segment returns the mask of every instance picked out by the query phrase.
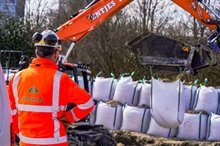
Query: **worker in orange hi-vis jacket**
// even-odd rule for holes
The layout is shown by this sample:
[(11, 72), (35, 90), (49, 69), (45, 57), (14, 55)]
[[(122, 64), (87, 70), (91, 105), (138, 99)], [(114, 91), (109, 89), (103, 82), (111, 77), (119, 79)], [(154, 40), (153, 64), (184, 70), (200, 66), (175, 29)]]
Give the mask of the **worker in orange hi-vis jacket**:
[[(59, 71), (56, 63), (59, 53), (60, 41), (57, 35), (52, 30), (46, 30), (41, 33), (35, 33), (33, 36), (33, 41), (36, 48), (35, 51), (36, 57), (29, 66), (28, 68), (16, 73), (10, 81), (9, 86), (9, 96), (11, 105), (14, 131), (17, 133), (20, 139), (20, 146), (68, 146), (66, 131), (61, 119), (65, 116), (71, 124), (72, 123), (76, 122), (88, 115), (92, 110), (94, 106), (93, 100), (89, 94), (78, 86), (68, 75)], [(69, 111), (65, 111), (68, 103), (72, 103), (76, 106)]]

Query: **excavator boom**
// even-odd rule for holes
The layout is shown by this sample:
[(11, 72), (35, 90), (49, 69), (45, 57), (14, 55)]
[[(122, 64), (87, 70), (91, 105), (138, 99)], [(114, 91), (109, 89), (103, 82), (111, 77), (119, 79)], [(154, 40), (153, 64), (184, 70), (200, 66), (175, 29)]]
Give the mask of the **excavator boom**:
[(212, 30), (216, 29), (217, 25), (213, 24), (210, 24), (206, 21), (208, 20), (212, 20), (212, 17), (205, 11), (206, 10), (202, 8), (197, 1), (198, 0), (171, 0), (179, 6), (183, 8), (184, 10), (188, 12), (195, 18), (199, 21), (203, 23), (204, 25), (208, 27)]
[[(58, 28), (57, 28), (56, 32), (59, 37), (62, 41), (71, 41), (72, 43), (66, 54), (66, 55), (62, 62), (66, 61), (74, 46), (76, 42), (83, 38), (91, 32), (97, 27), (109, 18), (115, 14), (127, 5), (133, 1), (134, 0), (93, 0), (86, 8), (80, 11), (69, 20)], [(204, 8), (200, 6), (200, 3), (204, 5), (207, 8), (204, 4), (202, 0), (170, 0), (175, 3), (191, 14), (194, 17), (212, 30), (217, 29), (217, 26), (220, 25), (220, 21), (219, 20), (215, 20), (208, 14)], [(212, 50), (220, 50), (220, 48), (213, 44), (217, 37), (215, 35), (211, 41)]]
[[(57, 35), (59, 36), (62, 41), (66, 41), (69, 40), (73, 42), (77, 42), (78, 41), (87, 35), (97, 27), (109, 18), (120, 11), (123, 8), (127, 5), (129, 4), (134, 0), (93, 0), (86, 8), (78, 12), (78, 14), (63, 24), (56, 30)], [(203, 1), (201, 0), (170, 0), (175, 3), (186, 11), (188, 12), (195, 18), (206, 26), (213, 30), (217, 28), (217, 25), (215, 24), (208, 23), (208, 20), (213, 20), (211, 16), (206, 11), (203, 7), (200, 6), (199, 2)]]
[(78, 15), (74, 17), (59, 27), (56, 32), (59, 37), (62, 41), (65, 41), (69, 40), (73, 42), (77, 42), (79, 40), (84, 37), (109, 18), (115, 14), (127, 5), (133, 1), (134, 0), (93, 0), (85, 9), (78, 13)]

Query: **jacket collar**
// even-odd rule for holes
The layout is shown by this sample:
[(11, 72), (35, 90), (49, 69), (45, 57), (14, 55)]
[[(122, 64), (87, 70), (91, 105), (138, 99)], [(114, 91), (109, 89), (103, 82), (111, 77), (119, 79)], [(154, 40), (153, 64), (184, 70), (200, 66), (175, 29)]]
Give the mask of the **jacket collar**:
[(34, 60), (33, 58), (31, 65), (30, 63), (30, 67), (34, 68), (38, 67), (42, 67), (51, 68), (58, 69), (58, 68), (57, 64), (52, 61), (48, 59), (42, 58), (35, 58)]

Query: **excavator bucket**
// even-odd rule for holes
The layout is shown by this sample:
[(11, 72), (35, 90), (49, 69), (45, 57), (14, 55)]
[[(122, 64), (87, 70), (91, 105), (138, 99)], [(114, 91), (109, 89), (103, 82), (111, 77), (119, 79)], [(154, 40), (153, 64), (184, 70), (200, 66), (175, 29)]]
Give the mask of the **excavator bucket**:
[(162, 36), (157, 35), (150, 33), (149, 33), (141, 35), (134, 40), (128, 43), (128, 47), (129, 45), (131, 47), (133, 52), (140, 58), (142, 64), (146, 66), (150, 66), (154, 69), (161, 72), (169, 73), (173, 73), (175, 74), (180, 72), (181, 71), (185, 71), (194, 74), (198, 71), (196, 70), (206, 67), (210, 65), (214, 65), (216, 62), (211, 51), (205, 47), (203, 46), (194, 46), (186, 45), (178, 41)]

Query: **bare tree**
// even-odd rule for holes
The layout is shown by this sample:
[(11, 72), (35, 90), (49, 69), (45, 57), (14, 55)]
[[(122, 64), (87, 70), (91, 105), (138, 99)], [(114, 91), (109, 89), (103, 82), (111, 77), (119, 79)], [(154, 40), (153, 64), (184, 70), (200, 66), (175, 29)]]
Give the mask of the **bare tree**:
[(17, 1), (16, 15), (16, 17), (24, 17), (25, 13), (25, 1), (27, 0), (21, 0)]
[(143, 0), (137, 0), (136, 3), (137, 7), (134, 11), (134, 13), (136, 13), (140, 19), (141, 20), (141, 24), (143, 32), (149, 31), (147, 30), (153, 31), (153, 30), (155, 26), (155, 17), (158, 7), (159, 3), (161, 3), (161, 1), (157, 0), (147, 0), (149, 1)]
[(30, 22), (33, 29), (41, 30), (46, 29), (49, 23), (48, 13), (49, 13), (51, 9), (54, 9), (50, 6), (54, 4), (52, 4), (47, 1), (42, 0), (34, 1), (30, 0), (26, 0), (26, 5), (25, 3), (26, 11), (25, 19), (29, 21)]

